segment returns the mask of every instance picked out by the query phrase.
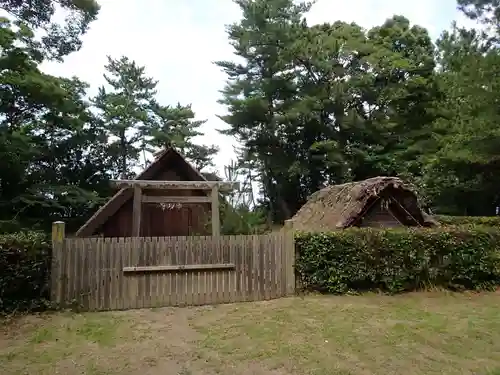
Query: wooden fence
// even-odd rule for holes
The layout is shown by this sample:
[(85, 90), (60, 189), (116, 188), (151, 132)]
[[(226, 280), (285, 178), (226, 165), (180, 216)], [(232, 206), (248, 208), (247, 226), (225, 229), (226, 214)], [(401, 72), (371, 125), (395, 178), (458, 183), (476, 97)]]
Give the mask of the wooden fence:
[(113, 310), (148, 307), (198, 305), (272, 299), (293, 294), (295, 286), (293, 265), (294, 259), (293, 235), (286, 231), (265, 235), (205, 237), (105, 238), (64, 238), (54, 241), (52, 281), (52, 300), (62, 305), (75, 304), (86, 310)]

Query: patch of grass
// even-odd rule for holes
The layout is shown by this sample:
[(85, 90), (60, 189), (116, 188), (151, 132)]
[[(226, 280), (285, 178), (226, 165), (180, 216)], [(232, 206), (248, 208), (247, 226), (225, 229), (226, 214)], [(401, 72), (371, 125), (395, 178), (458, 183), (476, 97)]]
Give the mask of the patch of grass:
[[(99, 347), (109, 347), (115, 345), (120, 337), (120, 330), (124, 323), (123, 319), (108, 313), (90, 313), (86, 314), (55, 314), (48, 316), (27, 316), (16, 324), (20, 327), (16, 335), (10, 334), (2, 340), (11, 340), (10, 345), (0, 345), (0, 373), (15, 374), (24, 369), (32, 369), (34, 373), (47, 374), (52, 374), (57, 366), (61, 362), (73, 360), (76, 364), (81, 351), (93, 345)], [(91, 363), (86, 373), (91, 374), (105, 374)], [(8, 364), (6, 371), (2, 371), (3, 363)]]
[(323, 375), (450, 374), (500, 375), (500, 294), (456, 294), (448, 292), (435, 292), (390, 296), (371, 294), (359, 296), (308, 296), (270, 301), (185, 309), (148, 309), (111, 313), (59, 314), (28, 316), (18, 319), (9, 329), (0, 329), (0, 375), (12, 375), (31, 373), (43, 375), (62, 374), (116, 375), (149, 373), (202, 374), (282, 374)]
[(200, 342), (200, 349), (205, 351), (206, 358), (216, 357), (232, 363), (262, 361), (270, 368), (283, 368), (290, 372), (313, 375), (334, 374), (379, 374), (396, 373), (419, 374), (496, 374), (492, 371), (500, 361), (500, 294), (471, 295), (446, 293), (416, 293), (393, 297), (376, 295), (336, 297), (332, 296), (316, 296), (240, 305), (223, 306), (194, 317), (192, 324), (205, 336)]
[(75, 327), (68, 327), (69, 332), (77, 336), (82, 337), (85, 341), (96, 343), (100, 345), (107, 346), (113, 345), (118, 338), (118, 328), (121, 322), (115, 317), (107, 319), (98, 318), (100, 319), (86, 319)]
[(85, 374), (88, 375), (106, 375), (110, 374), (110, 372), (97, 366), (95, 363), (91, 363), (86, 366), (86, 370)]
[(43, 342), (46, 342), (54, 340), (54, 330), (45, 327), (41, 327), (35, 331), (30, 340), (31, 344), (39, 344)]

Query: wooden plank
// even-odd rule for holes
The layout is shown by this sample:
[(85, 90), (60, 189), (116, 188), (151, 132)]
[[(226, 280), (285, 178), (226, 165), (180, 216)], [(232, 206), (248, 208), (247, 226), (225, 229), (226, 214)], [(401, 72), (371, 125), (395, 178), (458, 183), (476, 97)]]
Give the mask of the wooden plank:
[[(187, 272), (185, 276), (186, 282), (186, 305), (191, 306), (193, 305), (193, 281), (194, 273), (197, 272), (197, 269), (192, 270), (192, 272)], [(189, 265), (193, 265), (193, 260), (192, 253), (194, 244), (193, 241), (193, 237), (187, 237), (185, 243), (184, 250), (186, 258), (185, 262)]]
[(92, 310), (99, 310), (99, 304), (100, 282), (100, 273), (99, 269), (100, 253), (100, 248), (102, 239), (95, 239), (93, 246), (94, 251), (93, 252), (93, 256), (91, 265), (93, 270), (93, 276), (92, 274), (93, 282), (92, 289), (93, 293), (92, 300)]
[[(206, 289), (205, 278), (206, 270), (199, 270), (196, 275), (197, 275), (196, 281), (197, 287), (196, 293), (197, 293), (196, 303), (199, 305), (203, 305), (205, 296), (205, 287)], [(204, 242), (202, 238), (198, 237), (198, 240), (196, 241), (196, 245), (193, 250), (193, 254), (194, 260), (196, 264), (207, 264), (210, 262), (205, 262), (203, 258), (203, 242)]]
[(265, 260), (264, 258), (267, 236), (259, 236), (259, 247), (258, 258), (259, 256), (258, 265), (258, 300), (266, 300), (265, 289), (266, 285)]
[[(118, 272), (122, 275), (121, 278), (124, 284), (123, 288), (122, 297), (124, 301), (123, 308), (129, 309), (133, 307), (132, 292), (132, 285), (133, 280), (128, 277), (124, 277), (123, 272)], [(129, 239), (124, 238), (123, 241), (123, 255), (122, 253), (123, 261), (120, 270), (125, 266), (132, 264), (131, 253), (131, 245)]]
[(283, 236), (282, 231), (280, 231), (280, 235), (277, 239), (276, 255), (276, 286), (277, 290), (276, 293), (276, 297), (281, 297), (285, 295), (284, 290), (284, 285), (282, 282), (282, 269), (283, 255), (282, 257), (283, 251)]
[(92, 238), (85, 238), (86, 246), (85, 250), (86, 254), (86, 261), (84, 265), (85, 269), (87, 290), (87, 296), (85, 310), (88, 311), (93, 311), (95, 304), (95, 297), (96, 291), (95, 284), (96, 280), (95, 271), (96, 240)]
[[(204, 282), (206, 286), (204, 300), (204, 304), (212, 304), (213, 279), (212, 274), (214, 273), (209, 270), (205, 270)], [(208, 238), (204, 237), (204, 243), (208, 250), (204, 250), (203, 254), (204, 254), (203, 258), (202, 258), (204, 262), (216, 263), (218, 261), (214, 258), (213, 251), (213, 246), (211, 243), (213, 239), (212, 237)]]
[(256, 253), (257, 255), (258, 249), (258, 236), (252, 234), (251, 239), (251, 250), (250, 248), (247, 254), (248, 256), (247, 260), (249, 265), (248, 281), (249, 301), (256, 301), (256, 291), (254, 280), (255, 282), (255, 270), (257, 258)]
[(194, 203), (208, 203), (212, 202), (212, 198), (207, 196), (160, 196), (142, 195), (142, 203), (183, 203), (187, 204)]
[(123, 262), (125, 253), (124, 240), (122, 237), (117, 240), (117, 245), (115, 251), (115, 260), (113, 265), (114, 269), (114, 274), (115, 286), (116, 284), (114, 299), (115, 297), (115, 304), (116, 308), (120, 310), (124, 308), (123, 289), (125, 281), (123, 275), (120, 271), (124, 266)]
[(284, 253), (286, 257), (285, 265), (286, 281), (286, 295), (292, 295), (295, 293), (296, 285), (294, 263), (295, 265), (295, 245), (294, 238), (293, 223), (291, 220), (287, 220), (284, 225), (283, 232), (285, 239)]
[(104, 294), (104, 310), (110, 310), (114, 307), (111, 306), (112, 299), (111, 295), (112, 281), (112, 269), (113, 265), (111, 264), (113, 247), (115, 247), (114, 238), (105, 238), (105, 244), (103, 254), (103, 261), (100, 266), (103, 268), (104, 278), (104, 282), (103, 287), (104, 291), (103, 296)]
[(91, 286), (90, 283), (90, 275), (91, 269), (88, 267), (90, 266), (89, 262), (89, 258), (93, 250), (91, 246), (91, 242), (88, 238), (84, 238), (82, 241), (83, 250), (82, 248), (82, 262), (81, 266), (82, 270), (81, 284), (81, 289), (84, 293), (82, 297), (82, 310), (89, 310), (89, 303)]
[[(177, 289), (176, 291), (177, 295), (177, 299), (178, 305), (182, 307), (186, 305), (186, 272), (175, 272), (175, 276), (177, 281), (176, 284)], [(185, 266), (187, 262), (186, 261), (186, 254), (185, 247), (186, 249), (185, 241), (185, 237), (178, 237), (176, 243), (175, 248), (176, 254), (177, 266)]]
[[(222, 272), (214, 272), (216, 273), (217, 281), (217, 303), (220, 303), (225, 302), (224, 299), (224, 273)], [(222, 263), (224, 262), (223, 257), (223, 246), (220, 235), (215, 237), (213, 237), (215, 244), (216, 242), (217, 256), (218, 262)]]
[(273, 235), (266, 235), (263, 248), (263, 267), (264, 283), (263, 281), (264, 287), (264, 294), (263, 298), (267, 300), (271, 299), (271, 291), (272, 287), (271, 276), (271, 259), (270, 261), (272, 251), (273, 243)]
[[(138, 307), (141, 308), (145, 307), (145, 292), (146, 276), (144, 273), (140, 273), (134, 276), (138, 279), (138, 299), (139, 303)], [(137, 246), (135, 250), (137, 252), (139, 252), (138, 257), (138, 261), (136, 264), (141, 267), (148, 266), (146, 262), (146, 258), (144, 238), (137, 238), (133, 239), (137, 242)]]
[(279, 237), (276, 235), (270, 235), (270, 245), (268, 249), (266, 249), (267, 254), (269, 254), (269, 262), (267, 266), (270, 270), (270, 292), (269, 296), (272, 300), (277, 297), (277, 289), (276, 270), (277, 266), (276, 261), (276, 255), (279, 251)]
[[(172, 238), (168, 237), (164, 237), (162, 240), (162, 250), (165, 255), (165, 264), (173, 264), (172, 254), (173, 248)], [(173, 281), (174, 283), (173, 274), (169, 272), (166, 275), (166, 283), (167, 281), (166, 289), (167, 297), (166, 301), (166, 305), (170, 306), (174, 305), (174, 299), (173, 294), (174, 292)]]
[(234, 190), (239, 188), (239, 182), (223, 181), (162, 181), (140, 180), (110, 180), (113, 187), (121, 189), (125, 189), (139, 187), (143, 189), (157, 189), (180, 190), (191, 190), (195, 189), (200, 190), (212, 190), (212, 188), (216, 187), (220, 190), (229, 191)]
[[(207, 289), (206, 278), (207, 270), (200, 270), (198, 274), (198, 302), (200, 306), (205, 304), (206, 291)], [(204, 243), (203, 239), (199, 239), (201, 240), (197, 242), (197, 246), (195, 249), (195, 258), (197, 264), (206, 264), (210, 263), (207, 258), (207, 254), (203, 252), (204, 247)]]
[(67, 257), (65, 277), (66, 283), (66, 292), (65, 297), (66, 305), (69, 306), (68, 304), (74, 303), (73, 298), (73, 286), (72, 284), (73, 278), (71, 277), (74, 271), (74, 261), (73, 257), (74, 251), (74, 246), (68, 248), (65, 252)]
[[(145, 274), (141, 276), (145, 277), (144, 278), (144, 296), (143, 307), (152, 307), (152, 301), (151, 288), (152, 276), (156, 276), (149, 274)], [(145, 260), (145, 265), (148, 266), (152, 264), (151, 255), (152, 251), (151, 246), (151, 237), (143, 238), (143, 249)]]
[(188, 271), (211, 270), (235, 269), (235, 263), (222, 263), (220, 264), (198, 264), (176, 265), (150, 266), (123, 267), (123, 272), (127, 273), (134, 272), (165, 272)]
[(52, 224), (52, 252), (51, 275), (51, 301), (59, 305), (62, 301), (62, 290), (61, 290), (63, 283), (61, 279), (62, 271), (62, 258), (65, 245), (64, 246), (65, 238), (65, 223), (61, 221), (57, 221)]
[[(232, 279), (235, 273), (233, 268), (233, 270), (227, 270), (223, 272), (224, 276), (224, 303), (234, 302), (233, 298), (234, 298), (232, 290), (234, 287), (234, 283)], [(231, 237), (230, 236), (222, 237), (223, 241), (223, 262), (230, 262), (234, 263), (234, 259), (231, 259), (230, 254), (230, 243), (229, 241)]]
[(229, 298), (230, 302), (238, 302), (239, 298), (237, 285), (238, 283), (237, 279), (239, 275), (238, 268), (238, 260), (235, 253), (236, 245), (235, 240), (238, 237), (234, 236), (226, 237), (227, 246), (228, 262), (235, 262), (235, 269), (229, 273), (229, 285), (230, 283)]
[(97, 260), (97, 264), (96, 264), (98, 276), (98, 302), (97, 309), (101, 311), (104, 309), (104, 289), (105, 275), (103, 267), (104, 262), (105, 246), (105, 238), (99, 240), (99, 245), (98, 249), (99, 249)]
[(91, 280), (90, 285), (90, 289), (89, 308), (91, 311), (98, 310), (98, 301), (99, 291), (98, 293), (99, 284), (98, 275), (99, 277), (98, 268), (98, 264), (99, 260), (98, 256), (99, 252), (99, 239), (92, 239), (91, 243), (92, 249), (89, 259), (89, 264), (90, 276)]
[(133, 209), (133, 215), (132, 222), (133, 220), (132, 237), (139, 237), (141, 233), (141, 222), (142, 194), (142, 190), (140, 186), (134, 186)]
[(220, 234), (220, 219), (219, 196), (219, 190), (217, 186), (212, 187), (211, 196), (211, 220), (212, 232), (212, 236), (219, 236)]
[[(165, 276), (164, 274), (156, 273), (154, 279), (154, 294), (155, 298), (154, 303), (154, 307), (161, 307), (165, 306), (165, 296), (163, 288), (164, 284)], [(159, 238), (153, 238), (152, 243), (154, 259), (154, 265), (161, 264), (164, 262), (163, 257), (163, 253), (159, 245)]]
[[(132, 308), (140, 308), (140, 277), (135, 276), (130, 278), (129, 284), (130, 288), (130, 297)], [(139, 261), (139, 257), (141, 253), (141, 249), (139, 247), (138, 238), (127, 238), (128, 243), (129, 247), (130, 259), (130, 264), (138, 265), (140, 260)]]
[[(171, 294), (172, 300), (172, 306), (178, 306), (180, 301), (178, 292), (179, 286), (179, 281), (176, 272), (171, 272), (172, 281), (171, 282), (172, 290)], [(171, 238), (172, 242), (171, 251), (171, 265), (176, 266), (178, 265), (178, 256), (179, 238)]]
[(247, 253), (249, 245), (248, 239), (251, 237), (242, 235), (240, 245), (238, 250), (240, 253), (240, 266), (241, 270), (240, 281), (241, 287), (242, 301), (249, 301), (248, 294), (248, 281), (247, 274), (248, 272)]
[[(217, 297), (218, 299), (217, 290), (218, 280), (217, 276), (218, 272), (212, 271), (210, 273), (210, 285), (211, 283), (210, 290), (210, 304), (214, 304), (218, 303)], [(210, 246), (211, 258), (213, 262), (218, 263), (220, 262), (218, 248), (218, 242), (216, 241), (218, 237), (209, 237)]]

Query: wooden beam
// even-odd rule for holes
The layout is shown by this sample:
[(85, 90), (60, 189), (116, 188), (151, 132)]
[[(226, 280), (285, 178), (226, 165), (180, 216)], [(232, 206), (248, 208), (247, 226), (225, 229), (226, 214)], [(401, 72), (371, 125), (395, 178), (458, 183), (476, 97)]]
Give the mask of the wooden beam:
[(206, 190), (211, 190), (215, 186), (219, 187), (219, 191), (230, 191), (239, 188), (239, 182), (209, 181), (162, 181), (140, 180), (110, 180), (113, 187), (122, 189), (133, 188), (137, 185), (143, 189), (158, 189), (187, 190), (191, 189)]
[(132, 237), (140, 237), (141, 231), (141, 220), (142, 212), (141, 214), (142, 200), (142, 190), (140, 186), (135, 186), (134, 189), (133, 206), (132, 229)]
[(211, 194), (211, 220), (212, 232), (212, 236), (219, 236), (220, 234), (220, 230), (219, 197), (219, 191), (218, 186), (214, 186), (212, 189)]
[(186, 204), (193, 203), (208, 203), (212, 202), (211, 197), (205, 196), (158, 196), (142, 195), (142, 203), (188, 203)]
[(235, 269), (235, 264), (231, 263), (226, 263), (222, 264), (202, 264), (180, 265), (149, 266), (126, 267), (122, 268), (124, 273), (142, 272), (174, 272), (185, 271), (208, 270), (216, 270), (231, 269)]

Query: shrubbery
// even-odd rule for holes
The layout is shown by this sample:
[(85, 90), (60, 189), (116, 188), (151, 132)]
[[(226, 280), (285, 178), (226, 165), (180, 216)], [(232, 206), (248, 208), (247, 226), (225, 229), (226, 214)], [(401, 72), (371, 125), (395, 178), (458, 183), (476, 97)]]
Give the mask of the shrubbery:
[(51, 242), (44, 233), (31, 232), (0, 235), (0, 312), (5, 313), (22, 310), (41, 310), (47, 306), (49, 299), (49, 287), (51, 252)]
[(454, 216), (438, 215), (434, 217), (443, 225), (448, 226), (452, 225), (455, 226), (474, 226), (478, 225), (485, 226), (496, 227), (500, 229), (500, 216)]
[(391, 293), (414, 290), (427, 286), (436, 286), (454, 289), (488, 289), (500, 284), (500, 232), (491, 228), (479, 227), (466, 230), (456, 228), (404, 230), (351, 229), (329, 233), (296, 233), (296, 248), (297, 252), (296, 267), (299, 279), (305, 289), (333, 293), (342, 293), (375, 290), (382, 290)]

